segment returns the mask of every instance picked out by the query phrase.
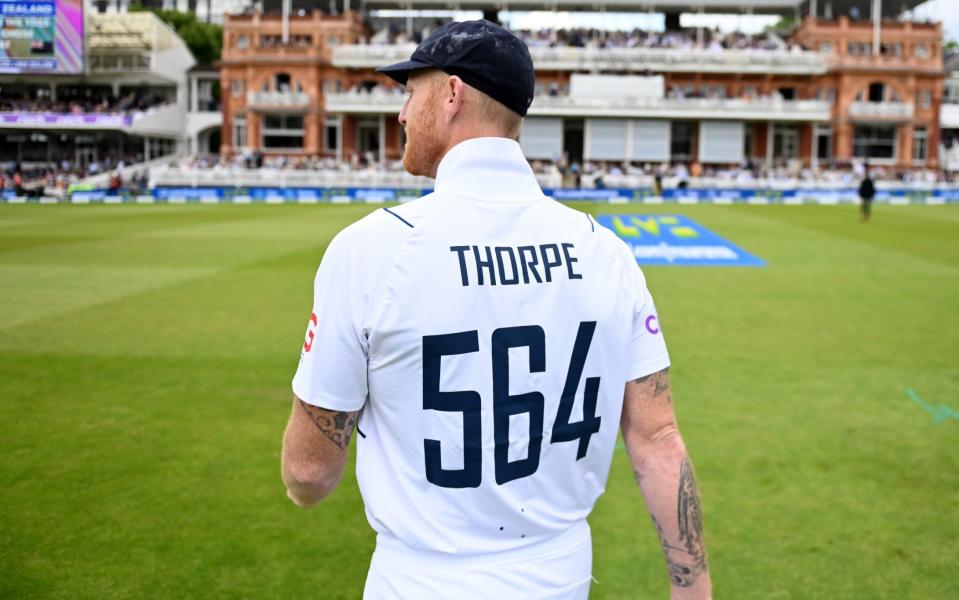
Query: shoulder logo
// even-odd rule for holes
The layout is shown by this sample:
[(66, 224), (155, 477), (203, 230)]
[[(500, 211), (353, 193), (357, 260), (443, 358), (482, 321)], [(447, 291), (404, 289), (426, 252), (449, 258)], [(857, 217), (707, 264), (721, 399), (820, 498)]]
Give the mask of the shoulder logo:
[(309, 322), (308, 328), (306, 334), (306, 338), (303, 347), (304, 352), (308, 353), (311, 350), (312, 344), (315, 338), (315, 328), (318, 322), (317, 315), (312, 312)]
[(654, 314), (648, 316), (645, 321), (645, 326), (648, 332), (654, 335), (659, 334), (660, 330), (658, 326), (658, 317)]

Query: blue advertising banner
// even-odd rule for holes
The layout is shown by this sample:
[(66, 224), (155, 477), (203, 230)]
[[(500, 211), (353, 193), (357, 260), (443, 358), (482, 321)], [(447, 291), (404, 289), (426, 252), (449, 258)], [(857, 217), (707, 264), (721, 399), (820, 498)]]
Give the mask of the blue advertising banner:
[[(856, 188), (822, 187), (800, 189), (716, 188), (665, 189), (659, 197), (654, 197), (650, 189), (625, 189), (611, 188), (595, 190), (543, 188), (544, 193), (553, 199), (564, 202), (587, 201), (591, 202), (660, 204), (667, 203), (694, 204), (814, 204), (822, 205), (857, 204), (859, 200)], [(306, 187), (204, 187), (171, 186), (154, 188), (148, 192), (154, 202), (199, 203), (363, 203), (404, 202), (427, 194), (433, 190), (423, 188), (371, 188), (349, 187), (336, 188)], [(941, 186), (924, 188), (888, 188), (879, 186), (874, 200), (881, 204), (938, 204), (959, 203), (959, 187)], [(74, 189), (70, 194), (72, 201), (84, 203), (110, 202), (115, 200), (103, 189)], [(15, 200), (12, 189), (0, 193), (0, 202), (10, 202)], [(137, 202), (149, 201), (149, 197), (137, 199)], [(125, 195), (121, 201), (129, 200)]]
[(600, 224), (608, 228), (629, 245), (639, 264), (658, 265), (724, 266), (765, 266), (765, 261), (745, 251), (683, 215), (602, 215), (596, 218)]

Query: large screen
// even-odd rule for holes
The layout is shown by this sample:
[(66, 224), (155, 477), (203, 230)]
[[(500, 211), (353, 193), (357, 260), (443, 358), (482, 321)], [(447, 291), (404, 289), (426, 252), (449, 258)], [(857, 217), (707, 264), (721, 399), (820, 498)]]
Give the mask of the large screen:
[(80, 73), (83, 68), (83, 0), (50, 0), (30, 1), (0, 0), (0, 72), (11, 73)]

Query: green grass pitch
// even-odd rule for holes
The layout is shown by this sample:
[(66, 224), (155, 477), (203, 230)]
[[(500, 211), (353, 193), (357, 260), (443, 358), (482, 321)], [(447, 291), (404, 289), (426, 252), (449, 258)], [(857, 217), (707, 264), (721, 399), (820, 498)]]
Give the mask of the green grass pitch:
[[(358, 598), (373, 544), (351, 468), (335, 495), (311, 511), (297, 509), (286, 499), (279, 475), (280, 438), (291, 404), (290, 384), (310, 311), (312, 277), (328, 241), (339, 229), (377, 207), (363, 206), (0, 206), (0, 598)], [(910, 387), (931, 407), (959, 408), (959, 207), (875, 207), (873, 223), (859, 224), (855, 206), (579, 206), (593, 212), (682, 213), (769, 262), (766, 268), (646, 267), (673, 359), (674, 397), (680, 424), (699, 474), (717, 599), (959, 599), (959, 419), (935, 417), (906, 394)], [(593, 599), (667, 598), (667, 577), (658, 544), (623, 452), (617, 451), (607, 492), (591, 517), (595, 553)]]

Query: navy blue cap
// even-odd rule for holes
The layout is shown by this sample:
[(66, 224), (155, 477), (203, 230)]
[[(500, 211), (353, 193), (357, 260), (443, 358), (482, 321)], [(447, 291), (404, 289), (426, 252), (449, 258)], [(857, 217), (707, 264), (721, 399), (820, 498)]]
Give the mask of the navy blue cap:
[(451, 22), (433, 31), (415, 50), (409, 60), (376, 69), (405, 86), (411, 70), (434, 68), (459, 77), (466, 83), (496, 100), (520, 115), (525, 116), (533, 99), (534, 87), (534, 72), (532, 60), (525, 43), (505, 28), (486, 20), (476, 20), (461, 22)]

